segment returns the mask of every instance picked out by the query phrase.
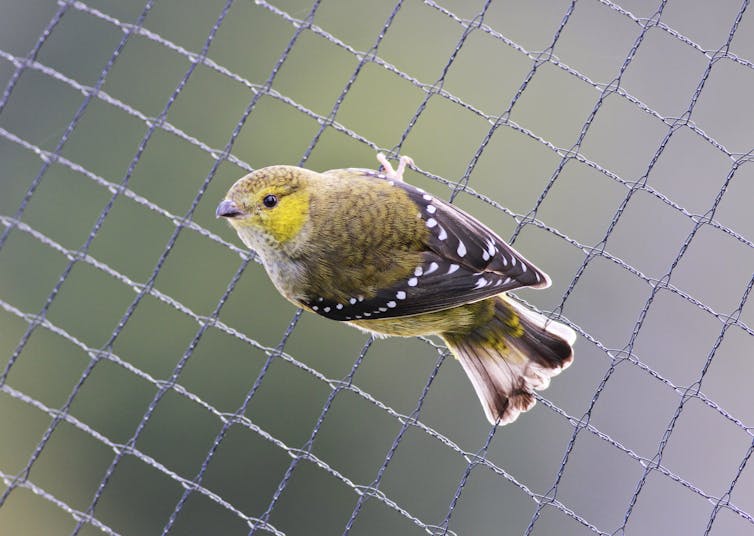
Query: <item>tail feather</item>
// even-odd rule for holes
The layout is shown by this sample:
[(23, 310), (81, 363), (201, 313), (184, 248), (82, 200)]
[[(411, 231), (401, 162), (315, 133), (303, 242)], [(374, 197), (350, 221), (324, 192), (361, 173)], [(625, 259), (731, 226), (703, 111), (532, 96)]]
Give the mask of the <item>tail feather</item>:
[(483, 406), (486, 416), (491, 423), (502, 425), (513, 422), (521, 413), (531, 409), (536, 401), (532, 391), (548, 388), (551, 378), (569, 366), (573, 360), (572, 346), (577, 336), (569, 327), (551, 320), (501, 295), (494, 298), (494, 315), (489, 323), (463, 335), (445, 333), (443, 339), (459, 360), (470, 380)]

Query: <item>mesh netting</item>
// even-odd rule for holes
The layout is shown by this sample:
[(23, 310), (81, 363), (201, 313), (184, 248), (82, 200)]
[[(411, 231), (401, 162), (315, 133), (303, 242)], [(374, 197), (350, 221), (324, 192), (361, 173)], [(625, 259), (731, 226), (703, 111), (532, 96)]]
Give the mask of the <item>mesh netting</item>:
[[(43, 534), (750, 534), (754, 533), (754, 428), (752, 292), (754, 277), (752, 141), (754, 73), (754, 18), (747, 2), (421, 2), (258, 1), (146, 2), (4, 0), (0, 5), (0, 341), (0, 478), (0, 534)], [(490, 428), (462, 371), (442, 345), (431, 339), (376, 340), (333, 322), (297, 312), (277, 295), (254, 257), (214, 215), (214, 208), (234, 179), (265, 164), (290, 163), (317, 169), (376, 166), (374, 153), (410, 154), (417, 164), (406, 179), (460, 205), (494, 228), (554, 278), (547, 291), (520, 290), (515, 296), (535, 309), (559, 317), (579, 333), (575, 364), (538, 397), (538, 405), (510, 426)]]

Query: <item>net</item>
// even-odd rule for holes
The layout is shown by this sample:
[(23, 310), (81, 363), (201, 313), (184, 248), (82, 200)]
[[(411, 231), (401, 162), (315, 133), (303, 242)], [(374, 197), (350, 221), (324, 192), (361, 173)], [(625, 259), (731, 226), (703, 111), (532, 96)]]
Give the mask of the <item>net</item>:
[[(754, 530), (752, 350), (752, 154), (751, 141), (754, 37), (749, 2), (418, 2), (257, 1), (147, 2), (4, 0), (0, 8), (0, 343), (0, 532), (11, 534), (684, 534), (751, 534)], [(278, 297), (255, 258), (214, 215), (215, 205), (235, 178), (264, 165), (293, 162), (313, 169), (375, 166), (375, 152), (412, 155), (417, 165), (407, 179), (477, 215), (551, 275), (555, 284), (546, 291), (521, 290), (515, 296), (535, 309), (558, 317), (579, 333), (575, 364), (537, 397), (539, 404), (515, 423), (499, 429), (488, 426), (462, 370), (435, 339), (373, 340), (354, 330), (297, 311)]]

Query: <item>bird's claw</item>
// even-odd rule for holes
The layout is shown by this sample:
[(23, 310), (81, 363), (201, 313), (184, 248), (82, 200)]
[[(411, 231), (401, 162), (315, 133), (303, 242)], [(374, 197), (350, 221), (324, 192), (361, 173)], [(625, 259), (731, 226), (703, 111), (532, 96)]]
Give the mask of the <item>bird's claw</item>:
[(403, 182), (403, 174), (407, 166), (413, 166), (414, 162), (412, 158), (404, 155), (399, 158), (398, 168), (394, 170), (384, 153), (378, 153), (377, 156), (378, 161), (384, 169), (385, 176), (389, 179), (396, 180)]

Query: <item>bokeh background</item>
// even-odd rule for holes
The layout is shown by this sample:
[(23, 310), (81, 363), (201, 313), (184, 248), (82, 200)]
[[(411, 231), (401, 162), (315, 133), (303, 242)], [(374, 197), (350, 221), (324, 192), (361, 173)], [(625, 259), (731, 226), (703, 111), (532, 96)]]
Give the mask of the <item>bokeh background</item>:
[[(754, 300), (750, 296), (754, 270), (754, 166), (754, 13), (746, 1), (648, 0), (511, 1), (177, 0), (0, 0), (0, 535), (175, 534), (475, 534), (754, 534), (754, 389)], [(418, 165), (406, 179), (454, 202), (486, 222), (553, 277), (551, 289), (516, 292), (519, 298), (570, 323), (579, 333), (574, 366), (555, 380), (532, 411), (497, 432), (489, 427), (465, 374), (436, 340), (370, 340), (361, 332), (308, 314), (298, 317), (213, 209), (234, 180), (252, 169), (280, 162), (313, 168), (374, 167), (376, 150), (412, 155)]]

